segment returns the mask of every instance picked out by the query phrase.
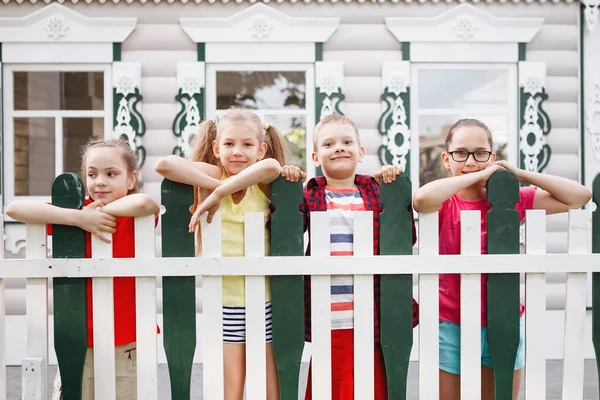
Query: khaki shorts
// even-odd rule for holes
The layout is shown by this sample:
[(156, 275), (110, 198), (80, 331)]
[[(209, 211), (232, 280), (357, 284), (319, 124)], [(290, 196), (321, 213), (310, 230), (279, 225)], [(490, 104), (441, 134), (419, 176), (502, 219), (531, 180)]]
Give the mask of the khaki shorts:
[[(117, 400), (137, 400), (137, 363), (136, 342), (123, 345), (115, 346), (115, 362), (116, 388)], [(82, 393), (82, 400), (94, 400), (94, 361), (93, 348), (88, 348), (86, 355), (83, 374)], [(60, 376), (59, 372), (57, 371), (52, 399), (57, 400), (62, 399), (61, 393)]]

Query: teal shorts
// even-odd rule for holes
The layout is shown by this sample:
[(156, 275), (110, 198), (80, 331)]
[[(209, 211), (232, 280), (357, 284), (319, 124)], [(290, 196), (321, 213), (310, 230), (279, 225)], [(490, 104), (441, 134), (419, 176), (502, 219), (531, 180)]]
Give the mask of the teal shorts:
[[(445, 371), (456, 375), (460, 375), (460, 325), (452, 322), (440, 321), (439, 324), (439, 368)], [(481, 363), (488, 367), (492, 367), (491, 357), (487, 337), (487, 326), (481, 326)], [(525, 363), (524, 344), (524, 318), (520, 317), (520, 338), (514, 370), (519, 370), (523, 368)]]

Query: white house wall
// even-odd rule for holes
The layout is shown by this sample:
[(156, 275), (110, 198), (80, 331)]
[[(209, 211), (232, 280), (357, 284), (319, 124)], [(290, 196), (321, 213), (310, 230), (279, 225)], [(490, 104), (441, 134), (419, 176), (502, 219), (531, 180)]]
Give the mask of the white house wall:
[[(174, 98), (177, 91), (176, 71), (178, 62), (197, 62), (197, 47), (182, 30), (179, 23), (179, 17), (225, 17), (245, 9), (249, 4), (228, 3), (172, 4), (163, 1), (158, 4), (145, 4), (79, 3), (68, 7), (91, 17), (137, 17), (137, 27), (122, 45), (122, 61), (140, 62), (142, 66), (142, 112), (148, 128), (143, 140), (147, 151), (146, 163), (143, 169), (144, 191), (159, 199), (161, 177), (152, 170), (157, 158), (170, 154), (176, 142), (171, 129), (174, 118), (178, 110)], [(402, 61), (401, 45), (386, 28), (384, 18), (392, 16), (413, 17), (429, 17), (434, 16), (458, 4), (430, 3), (368, 3), (336, 4), (312, 2), (308, 4), (268, 4), (280, 11), (294, 17), (340, 17), (340, 27), (324, 45), (323, 61), (344, 62), (344, 113), (357, 123), (366, 153), (365, 159), (358, 172), (373, 173), (381, 167), (376, 152), (382, 140), (376, 128), (382, 110), (380, 96), (382, 62)], [(552, 149), (552, 156), (546, 172), (578, 180), (580, 163), (578, 154), (580, 138), (579, 124), (578, 27), (579, 4), (527, 3), (476, 4), (485, 11), (499, 17), (545, 17), (544, 25), (536, 37), (527, 45), (526, 61), (544, 61), (547, 65), (547, 92), (550, 99), (544, 104), (552, 122), (552, 130), (548, 137), (548, 143)], [(548, 252), (566, 252), (567, 215), (548, 217)], [(548, 275), (548, 308), (564, 308), (564, 276)], [(24, 282), (7, 285), (7, 312), (21, 314), (24, 307)], [(0, 6), (2, 17), (24, 16), (40, 8), (43, 4), (11, 3)]]

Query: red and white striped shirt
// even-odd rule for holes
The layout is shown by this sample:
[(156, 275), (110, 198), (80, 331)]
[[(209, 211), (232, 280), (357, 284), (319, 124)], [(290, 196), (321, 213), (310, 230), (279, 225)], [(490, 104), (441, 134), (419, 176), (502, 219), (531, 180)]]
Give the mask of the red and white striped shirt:
[[(326, 187), (325, 193), (328, 213), (330, 217), (330, 256), (353, 256), (353, 213), (366, 210), (363, 200), (357, 188), (349, 189), (337, 189)], [(331, 277), (331, 329), (353, 329), (354, 304), (353, 299), (353, 275), (338, 275)]]

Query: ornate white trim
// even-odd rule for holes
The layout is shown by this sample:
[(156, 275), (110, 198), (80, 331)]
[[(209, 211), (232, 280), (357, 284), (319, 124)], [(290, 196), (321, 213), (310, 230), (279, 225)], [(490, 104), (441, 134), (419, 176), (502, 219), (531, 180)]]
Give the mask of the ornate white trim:
[(56, 40), (66, 35), (69, 29), (69, 27), (65, 21), (64, 17), (61, 15), (53, 15), (55, 16), (48, 17), (44, 26), (44, 28), (47, 32), (49, 37), (51, 37)]
[(600, 0), (581, 0), (585, 7), (584, 11), (584, 15), (586, 23), (586, 26), (589, 32), (594, 32), (599, 18), (600, 8)]
[(461, 4), (434, 17), (389, 17), (385, 19), (387, 27), (399, 42), (461, 42), (465, 40), (472, 42), (497, 43), (528, 43), (537, 33), (543, 24), (544, 18), (504, 18), (496, 17), (470, 4)]
[(407, 95), (400, 96), (407, 93), (410, 86), (411, 75), (410, 66), (410, 62), (406, 61), (400, 62), (384, 62), (382, 66), (382, 85), (383, 113), (380, 119), (378, 129), (380, 134), (382, 134), (382, 145), (378, 151), (380, 161), (385, 165), (388, 161), (392, 165), (399, 165), (405, 172), (407, 169), (407, 159), (411, 149), (411, 131), (408, 122), (409, 115), (407, 114), (405, 101), (409, 100)]
[(404, 61), (402, 62), (384, 62), (382, 66), (382, 91), (387, 88), (389, 93), (393, 93), (398, 96), (402, 93), (406, 93), (407, 89), (410, 85), (411, 74), (410, 73), (410, 62)]
[(339, 25), (340, 18), (293, 18), (269, 6), (262, 4), (257, 4), (227, 18), (180, 18), (181, 27), (195, 43), (213, 43), (218, 42), (222, 43), (275, 42), (326, 42), (337, 29)]
[[(539, 172), (546, 166), (549, 155), (549, 150), (547, 143), (546, 135), (549, 131), (549, 122), (543, 117), (546, 115), (541, 106), (547, 79), (546, 64), (543, 62), (519, 62), (519, 84), (527, 98), (520, 101), (525, 101), (525, 107), (522, 115), (523, 121), (519, 131), (519, 146), (521, 154), (524, 158), (524, 168), (529, 171), (534, 172)], [(541, 154), (542, 162), (538, 159)]]
[(316, 85), (319, 89), (319, 93), (325, 93), (329, 96), (341, 89), (343, 90), (343, 84), (344, 76), (343, 71), (344, 67), (342, 62), (316, 62)]
[(273, 28), (273, 24), (271, 21), (271, 19), (263, 15), (257, 15), (253, 20), (248, 26), (248, 29), (253, 37), (258, 40), (267, 39), (270, 35)]
[[(123, 139), (126, 137), (130, 146), (138, 158), (138, 162), (139, 166), (143, 165), (145, 158), (145, 150), (142, 143), (142, 137), (146, 129), (139, 126), (144, 123), (136, 104), (141, 98), (141, 63), (137, 62), (113, 62), (112, 82), (115, 93), (115, 99), (112, 101), (118, 101), (117, 115), (115, 117), (112, 137), (116, 139)], [(138, 154), (141, 150), (144, 154)]]
[(542, 88), (546, 87), (547, 74), (546, 73), (546, 63), (542, 62), (519, 62), (519, 86), (524, 88), (525, 93), (528, 93), (532, 96), (542, 92)]
[(53, 3), (22, 18), (0, 18), (0, 43), (54, 43), (58, 41), (72, 43), (122, 43), (135, 29), (137, 18), (91, 18), (59, 4)]
[(595, 159), (600, 161), (600, 80), (596, 80), (591, 86), (591, 93), (589, 93), (587, 103), (585, 107), (585, 132), (589, 135), (592, 147), (592, 152)]
[(185, 119), (185, 127), (179, 131), (175, 132), (177, 143), (175, 150), (181, 154), (188, 155), (194, 135), (198, 133), (198, 129), (201, 122), (203, 111), (198, 103), (198, 98), (205, 86), (205, 62), (180, 62), (177, 66), (177, 85), (178, 93), (176, 98), (181, 102), (182, 112), (178, 113), (174, 124), (180, 129), (179, 118)]
[[(263, 3), (268, 4), (272, 2), (283, 3), (310, 3), (312, 2), (320, 4), (329, 3), (341, 3), (342, 0), (277, 0), (273, 1), (269, 0), (236, 0), (236, 3), (248, 3), (252, 4), (259, 3)], [(203, 2), (211, 4), (218, 3), (226, 4), (231, 2), (231, 0), (152, 0), (152, 2), (157, 4), (163, 2), (171, 4), (180, 3), (185, 4), (194, 2), (198, 4)], [(387, 2), (396, 3), (402, 2), (410, 4), (415, 2), (415, 0), (343, 0), (346, 3), (383, 3)], [(573, 3), (577, 0), (512, 0), (511, 3), (539, 3), (543, 4), (548, 3)], [(104, 4), (107, 0), (55, 0), (61, 4), (75, 4), (80, 2), (88, 4), (97, 3)], [(112, 0), (111, 3), (116, 4), (122, 2), (129, 4), (136, 3), (146, 4), (149, 0)], [(474, 3), (480, 2), (505, 4), (508, 0), (473, 0)], [(5, 4), (13, 2), (20, 4), (27, 2), (27, 0), (2, 0)], [(442, 0), (419, 0), (419, 3), (438, 3)], [(32, 4), (39, 2), (49, 3), (54, 0), (28, 0)], [(463, 2), (466, 0), (445, 0), (445, 3), (456, 3)]]
[(336, 113), (342, 113), (341, 107), (344, 97), (343, 90), (344, 74), (343, 76), (344, 65), (340, 62), (315, 62), (315, 84), (318, 89), (318, 96), (325, 94), (322, 100), (320, 112), (318, 113), (319, 120), (323, 119), (325, 116)]
[(19, 223), (4, 224), (5, 233), (4, 236), (4, 249), (11, 252), (12, 254), (17, 255), (20, 251), (26, 247), (26, 228), (25, 224)]

